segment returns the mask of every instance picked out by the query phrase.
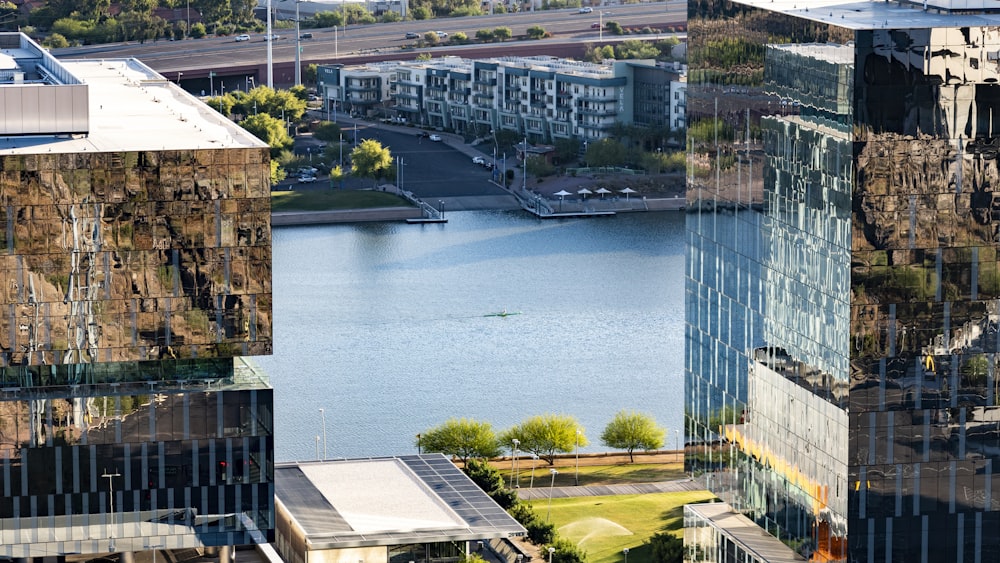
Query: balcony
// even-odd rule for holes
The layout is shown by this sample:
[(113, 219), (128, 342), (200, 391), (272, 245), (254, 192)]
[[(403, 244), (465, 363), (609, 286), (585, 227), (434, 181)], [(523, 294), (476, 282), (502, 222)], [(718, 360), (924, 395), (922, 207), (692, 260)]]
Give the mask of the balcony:
[(489, 79), (476, 79), (473, 84), (491, 87), (495, 87), (497, 84), (497, 78), (493, 78)]
[(581, 107), (576, 110), (579, 115), (602, 116), (616, 116), (618, 111), (614, 109), (594, 108)]
[(584, 94), (579, 97), (580, 101), (597, 102), (613, 102), (617, 100), (616, 96), (613, 92), (612, 94)]

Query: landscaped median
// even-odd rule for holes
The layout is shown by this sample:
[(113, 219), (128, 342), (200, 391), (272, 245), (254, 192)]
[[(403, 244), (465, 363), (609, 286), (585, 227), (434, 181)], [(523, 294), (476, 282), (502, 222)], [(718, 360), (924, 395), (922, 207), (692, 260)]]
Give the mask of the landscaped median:
[(421, 217), (421, 210), (395, 194), (380, 191), (366, 190), (315, 190), (311, 190), (271, 192), (272, 226), (352, 222), (404, 220), (411, 218)]

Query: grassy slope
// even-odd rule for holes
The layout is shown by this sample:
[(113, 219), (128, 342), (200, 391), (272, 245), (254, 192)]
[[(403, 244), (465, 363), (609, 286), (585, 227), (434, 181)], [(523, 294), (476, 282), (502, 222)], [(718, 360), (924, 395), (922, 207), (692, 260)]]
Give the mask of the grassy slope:
[[(586, 553), (588, 563), (623, 563), (622, 548), (629, 548), (628, 563), (648, 563), (650, 559), (650, 548), (644, 542), (655, 533), (663, 531), (680, 535), (683, 527), (683, 505), (711, 500), (714, 496), (707, 491), (557, 499), (551, 500), (551, 521), (556, 525), (559, 536), (575, 543)], [(544, 518), (548, 512), (549, 500), (545, 499), (531, 502), (537, 514)]]

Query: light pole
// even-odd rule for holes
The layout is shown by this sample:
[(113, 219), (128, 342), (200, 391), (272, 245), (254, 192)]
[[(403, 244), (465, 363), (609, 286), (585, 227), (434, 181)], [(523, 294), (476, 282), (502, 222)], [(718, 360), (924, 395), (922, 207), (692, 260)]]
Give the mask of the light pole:
[(679, 446), (679, 430), (676, 429), (674, 430), (675, 434), (675, 451), (678, 452), (678, 456), (681, 456), (681, 454)]
[(325, 410), (321, 407), (318, 412), (321, 414), (322, 420), (323, 447), (323, 460), (327, 459), (327, 435), (326, 431)]
[(554, 547), (549, 547), (548, 550), (548, 555), (549, 555), (548, 559), (548, 563), (552, 563), (553, 557), (553, 556), (555, 549)]
[(114, 501), (113, 478), (122, 476), (118, 472), (111, 474), (106, 471), (100, 476), (109, 480), (110, 517), (109, 522), (109, 550), (113, 552), (115, 551), (114, 533), (114, 524), (115, 518)]
[(295, 0), (295, 28), (296, 40), (295, 63), (295, 85), (297, 86), (301, 84), (301, 67), (300, 58), (301, 44), (300, 23), (299, 4), (301, 0)]
[[(187, 0), (186, 15), (186, 36), (190, 38), (190, 0)], [(155, 558), (155, 551), (154, 556)]]
[(599, 12), (599, 40), (603, 41), (603, 18), (604, 12)]
[(179, 86), (181, 82), (181, 78), (183, 74), (183, 72), (178, 72), (177, 75), (177, 83)]
[(271, 0), (267, 0), (266, 9), (267, 9), (266, 28), (266, 33), (267, 55), (266, 59), (267, 71), (267, 85), (269, 88), (273, 88), (273, 63), (272, 48), (273, 44), (272, 21), (272, 7)]
[(578, 430), (576, 431), (575, 454), (575, 486), (579, 486), (579, 447), (580, 431)]
[(441, 200), (438, 201), (439, 205), (439, 210), (440, 218), (444, 220), (444, 202)]
[[(550, 469), (551, 477), (550, 490), (549, 494), (548, 507), (546, 521), (547, 522), (549, 521), (551, 513), (551, 508), (552, 496), (554, 485), (554, 481), (558, 471), (554, 469)], [(551, 556), (551, 550), (550, 553)]]
[(519, 477), (518, 472), (519, 468), (518, 459), (518, 449), (520, 442), (518, 439), (513, 439), (512, 442), (514, 446), (514, 454), (512, 460), (513, 470), (514, 474), (513, 476), (516, 488), (519, 488)]
[(625, 547), (627, 548), (623, 548), (624, 559), (624, 563), (627, 563), (627, 559), (629, 551), (629, 548)]
[(155, 545), (146, 545), (144, 549), (148, 549), (152, 550), (152, 557), (153, 563), (156, 563), (157, 558), (156, 557), (156, 550), (164, 547), (164, 544), (157, 544)]
[(421, 446), (421, 437), (422, 437), (420, 433), (419, 433), (417, 434), (416, 434), (418, 450), (418, 455), (422, 455)]

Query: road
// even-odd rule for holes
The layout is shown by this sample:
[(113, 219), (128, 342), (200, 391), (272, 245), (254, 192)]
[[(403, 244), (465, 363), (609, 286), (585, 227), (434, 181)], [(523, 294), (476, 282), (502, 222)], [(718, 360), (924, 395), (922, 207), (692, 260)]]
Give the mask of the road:
[[(471, 52), (483, 57), (484, 48), (494, 56), (511, 54), (512, 49), (532, 51), (536, 54), (547, 54), (599, 40), (601, 32), (590, 28), (592, 23), (616, 21), (624, 27), (665, 27), (681, 25), (686, 21), (686, 4), (677, 0), (665, 2), (607, 6), (602, 17), (597, 10), (589, 14), (579, 14), (576, 8), (567, 9), (402, 22), (362, 26), (352, 25), (335, 33), (333, 28), (309, 29), (314, 38), (300, 41), (302, 64), (362, 61), (366, 59), (413, 58), (420, 52), (429, 51), (435, 56), (455, 55), (466, 56)], [(261, 34), (254, 34), (249, 42), (237, 42), (231, 37), (210, 37), (194, 40), (107, 44), (53, 50), (53, 54), (61, 59), (135, 57), (168, 78), (185, 80), (206, 78), (211, 70), (218, 76), (256, 71), (266, 64), (266, 42)], [(539, 25), (555, 36), (546, 40), (509, 42), (501, 46), (497, 44), (454, 46), (401, 50), (415, 41), (403, 39), (407, 32), (445, 31), (450, 34), (461, 31), (473, 39), (477, 30), (506, 26), (516, 35), (524, 34), (528, 27)], [(296, 44), (294, 29), (275, 28), (281, 38), (273, 41), (272, 65), (293, 68)], [(621, 40), (630, 36), (612, 37), (605, 33), (604, 41)], [(287, 73), (282, 73), (281, 80), (275, 71), (275, 84), (281, 84)]]

